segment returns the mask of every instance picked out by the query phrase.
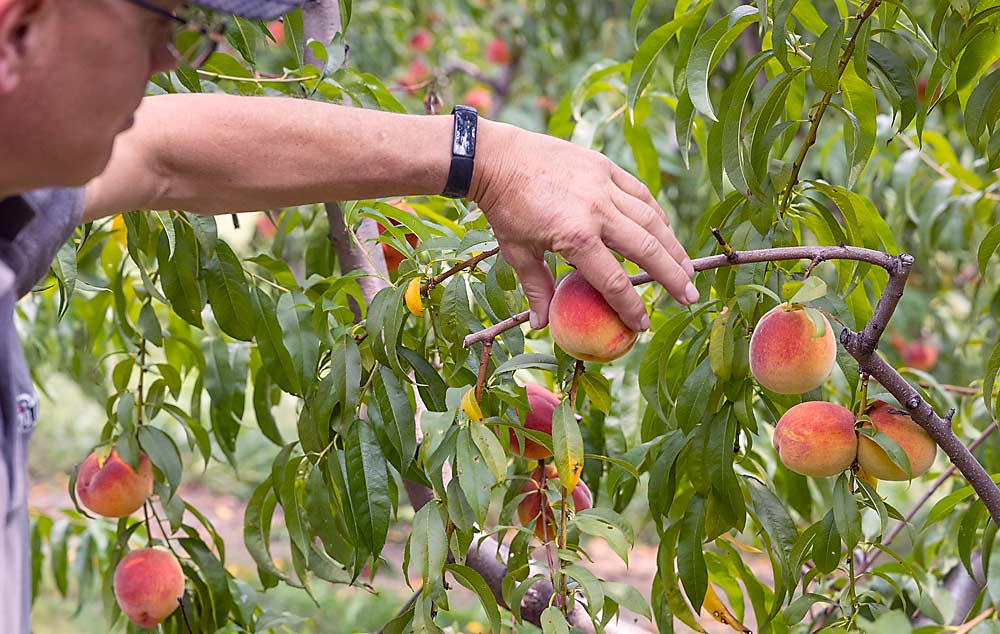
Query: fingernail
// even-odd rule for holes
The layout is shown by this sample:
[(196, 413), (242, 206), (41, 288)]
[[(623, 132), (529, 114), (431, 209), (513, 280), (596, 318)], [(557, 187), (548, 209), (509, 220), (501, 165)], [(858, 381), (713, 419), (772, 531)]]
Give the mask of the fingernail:
[(698, 301), (700, 295), (694, 284), (689, 282), (685, 289), (685, 298), (688, 304), (692, 304)]
[(541, 328), (541, 320), (539, 316), (536, 312), (532, 310), (529, 314), (529, 319), (530, 327), (537, 330)]
[(640, 331), (647, 331), (650, 327), (650, 319), (648, 314), (644, 314), (641, 320), (640, 325)]
[(693, 276), (695, 272), (692, 261), (690, 259), (686, 259), (683, 264), (682, 267), (687, 274), (689, 278)]

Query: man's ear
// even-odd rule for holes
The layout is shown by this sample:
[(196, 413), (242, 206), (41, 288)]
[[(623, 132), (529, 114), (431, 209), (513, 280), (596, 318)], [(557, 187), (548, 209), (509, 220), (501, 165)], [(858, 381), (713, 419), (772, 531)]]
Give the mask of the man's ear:
[(12, 92), (18, 85), (25, 66), (28, 52), (27, 42), (30, 34), (37, 24), (47, 0), (0, 0), (0, 95)]

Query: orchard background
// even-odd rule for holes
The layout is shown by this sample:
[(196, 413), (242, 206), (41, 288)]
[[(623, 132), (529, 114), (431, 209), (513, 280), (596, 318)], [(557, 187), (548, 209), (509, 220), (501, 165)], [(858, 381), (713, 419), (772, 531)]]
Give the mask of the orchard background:
[[(159, 627), (166, 632), (532, 631), (531, 620), (546, 632), (585, 631), (731, 631), (792, 632), (997, 632), (1000, 578), (997, 526), (981, 499), (998, 495), (989, 478), (962, 475), (1000, 473), (993, 399), (1000, 360), (997, 267), (1000, 146), (1000, 1), (953, 0), (917, 3), (780, 0), (776, 2), (359, 1), (315, 2), (280, 23), (231, 22), (229, 44), (202, 69), (155, 77), (148, 91), (276, 94), (412, 113), (443, 112), (464, 101), (490, 116), (596, 148), (641, 178), (667, 211), (675, 232), (696, 262), (700, 304), (681, 308), (656, 285), (640, 284), (653, 324), (627, 355), (611, 363), (579, 366), (542, 331), (505, 328), (487, 351), (462, 339), (524, 311), (526, 303), (479, 210), (439, 197), (333, 203), (216, 219), (175, 212), (135, 213), (82, 227), (58, 255), (50, 279), (19, 304), (21, 336), (43, 397), (43, 417), (31, 448), (35, 632), (135, 630), (118, 611), (110, 580), (124, 552), (154, 542), (177, 553), (187, 579), (184, 606)], [(837, 478), (804, 478), (781, 465), (770, 438), (777, 419), (800, 401), (823, 400), (853, 409), (892, 397), (947, 445), (929, 472), (909, 482), (874, 482), (849, 469)], [(829, 317), (835, 336), (847, 328), (831, 378), (801, 397), (768, 392), (748, 372), (749, 336), (764, 313), (789, 298)], [(534, 462), (511, 456), (507, 428), (520, 426), (527, 380), (560, 393), (553, 438), (527, 434), (554, 449), (558, 476), (547, 495), (566, 527), (543, 549), (515, 512)], [(95, 446), (102, 457), (114, 446), (131, 463), (144, 451), (155, 465), (155, 493), (142, 510), (118, 521), (88, 518), (71, 497), (75, 468)], [(595, 508), (574, 513), (559, 510), (580, 465)], [(763, 248), (834, 246), (821, 257), (770, 258)], [(422, 316), (412, 315), (403, 298), (413, 279), (425, 289)], [(485, 421), (471, 420), (461, 401), (472, 389)], [(380, 241), (404, 255), (390, 274)], [(561, 278), (570, 267), (551, 255), (552, 272)], [(844, 260), (845, 246), (876, 255)]]

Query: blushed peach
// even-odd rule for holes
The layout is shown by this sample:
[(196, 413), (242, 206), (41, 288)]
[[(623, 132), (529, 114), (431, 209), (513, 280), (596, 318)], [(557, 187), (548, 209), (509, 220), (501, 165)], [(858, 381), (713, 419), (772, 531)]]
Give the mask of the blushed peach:
[(114, 594), (119, 605), (125, 615), (135, 624), (147, 628), (154, 627), (171, 615), (178, 606), (178, 598), (183, 596), (185, 585), (183, 572), (177, 559), (169, 552), (156, 548), (147, 548), (130, 552), (119, 563), (115, 570), (113, 581)]
[[(537, 384), (527, 383), (525, 387), (527, 394), (529, 408), (525, 417), (525, 428), (551, 435), (552, 431), (554, 409), (560, 402), (559, 397), (547, 389)], [(544, 446), (525, 436), (523, 451), (519, 443), (514, 429), (509, 429), (510, 448), (513, 453), (534, 460), (544, 459), (551, 456), (552, 452)]]
[(130, 465), (120, 458), (116, 449), (112, 450), (103, 463), (99, 465), (97, 453), (93, 452), (84, 460), (79, 469), (76, 482), (76, 494), (79, 501), (88, 509), (101, 516), (115, 518), (125, 517), (138, 510), (152, 493), (153, 481), (152, 465), (146, 454), (141, 454), (138, 469), (134, 470)]
[(565, 277), (556, 289), (549, 310), (550, 330), (554, 340), (569, 355), (579, 360), (605, 362), (619, 358), (629, 351), (636, 341), (638, 333), (627, 327), (615, 311), (598, 291), (577, 270)]
[(762, 386), (774, 392), (784, 394), (800, 394), (819, 387), (831, 373), (836, 359), (836, 341), (829, 321), (821, 315), (825, 327), (823, 335), (817, 336), (815, 325), (803, 308), (789, 308), (783, 303), (762, 316), (754, 330), (749, 347), (749, 361), (751, 372)]
[[(542, 487), (542, 468), (538, 467), (532, 472), (530, 481), (526, 482), (522, 492), (528, 493), (518, 506), (517, 513), (522, 526), (529, 526), (534, 521), (534, 531), (536, 538), (543, 542), (554, 540), (557, 530), (555, 515), (546, 497), (546, 489)], [(591, 508), (593, 503), (592, 493), (582, 479), (574, 489), (571, 497), (573, 501), (573, 509), (577, 512)], [(545, 480), (558, 480), (558, 471), (554, 465), (548, 463), (545, 467)]]
[(850, 410), (837, 404), (820, 401), (810, 401), (797, 404), (784, 413), (776, 425), (773, 438), (773, 443), (781, 461), (787, 468), (802, 475), (821, 477), (836, 475), (850, 468), (858, 454), (858, 440), (855, 428), (855, 416)]
[[(927, 432), (905, 411), (896, 408), (883, 401), (874, 401), (867, 412), (877, 430), (889, 436), (902, 448), (910, 463), (912, 477), (917, 477), (927, 472), (931, 467), (936, 456), (937, 445)], [(886, 452), (873, 441), (862, 434), (858, 450), (858, 463), (868, 473), (876, 478), (884, 480), (903, 481), (910, 479), (905, 471), (892, 462)], [(865, 423), (864, 428), (870, 428), (871, 424)]]

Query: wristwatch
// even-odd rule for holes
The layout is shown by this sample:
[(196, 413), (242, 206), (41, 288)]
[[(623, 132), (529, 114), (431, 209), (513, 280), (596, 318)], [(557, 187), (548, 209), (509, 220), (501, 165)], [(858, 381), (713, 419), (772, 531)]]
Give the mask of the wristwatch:
[(476, 109), (468, 106), (456, 105), (452, 112), (454, 119), (452, 151), (452, 157), (448, 177), (442, 195), (451, 198), (463, 198), (468, 195), (473, 175), (476, 144), (477, 126), (478, 117)]

